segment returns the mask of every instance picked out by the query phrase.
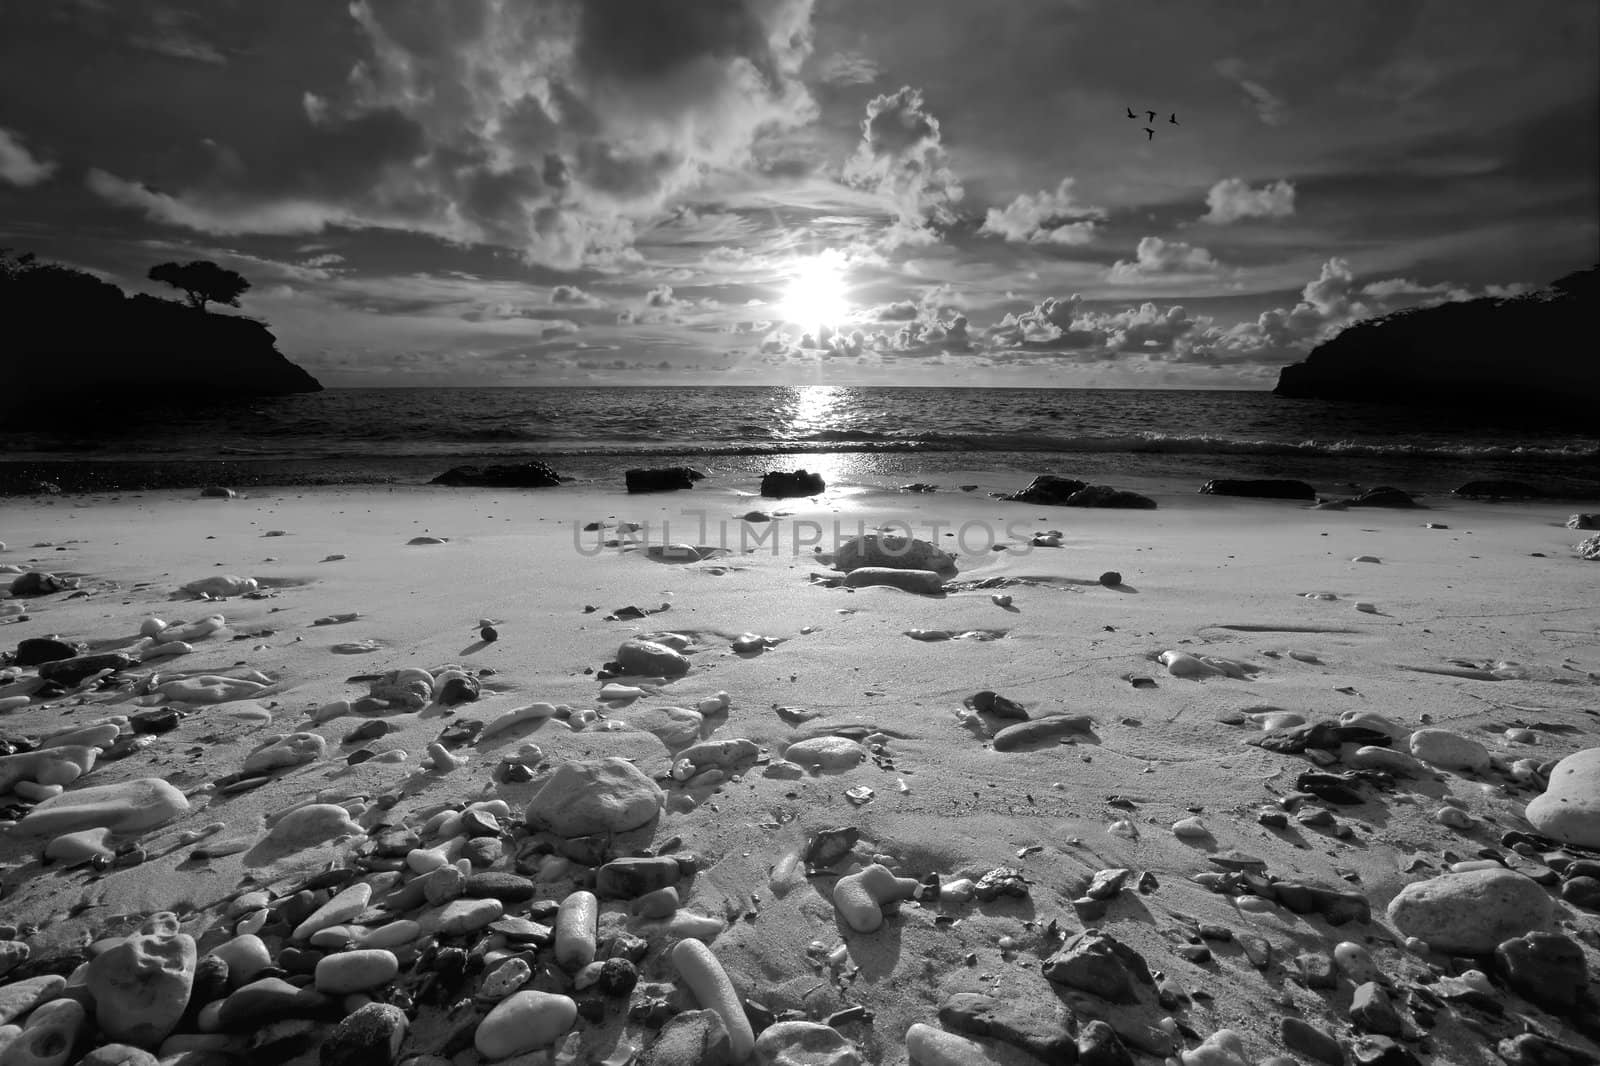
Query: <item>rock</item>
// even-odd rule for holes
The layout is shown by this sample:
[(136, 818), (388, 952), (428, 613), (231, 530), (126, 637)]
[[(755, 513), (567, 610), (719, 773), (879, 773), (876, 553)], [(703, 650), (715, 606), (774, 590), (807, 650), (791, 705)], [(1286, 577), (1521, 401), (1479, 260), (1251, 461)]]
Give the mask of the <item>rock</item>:
[(1408, 743), (1409, 752), (1416, 758), (1437, 768), (1478, 772), (1488, 769), (1490, 762), (1489, 752), (1482, 744), (1453, 730), (1430, 728), (1415, 731), (1410, 736)]
[(601, 899), (632, 899), (677, 883), (681, 872), (680, 864), (674, 857), (667, 855), (652, 857), (623, 857), (607, 863), (596, 872), (595, 893)]
[(139, 932), (94, 957), (89, 963), (85, 983), (94, 1000), (96, 1025), (109, 1038), (147, 1048), (156, 1046), (176, 1027), (188, 1003), (198, 960), (194, 938), (181, 932), (176, 914), (159, 911), (140, 926)]
[(319, 1052), (321, 1066), (392, 1066), (397, 1060), (409, 1026), (405, 1013), (397, 1007), (386, 1003), (374, 1002), (361, 1006), (342, 1020), (322, 1045)]
[(865, 748), (849, 738), (837, 736), (823, 736), (800, 741), (790, 745), (784, 752), (784, 759), (813, 772), (837, 773), (851, 769), (860, 764), (868, 756)]
[(865, 567), (931, 571), (938, 573), (948, 573), (956, 570), (955, 556), (926, 541), (901, 535), (873, 533), (853, 538), (838, 548), (834, 558), (834, 565), (838, 570), (851, 571)]
[(1366, 1032), (1398, 1037), (1402, 1030), (1401, 1020), (1388, 995), (1381, 986), (1371, 980), (1356, 986), (1348, 1013), (1359, 1029)]
[(291, 810), (272, 825), (263, 841), (275, 848), (290, 852), (297, 851), (341, 837), (364, 834), (362, 827), (354, 821), (346, 808), (335, 804), (315, 803)]
[(1071, 1062), (1077, 1044), (1068, 1026), (1051, 1013), (1042, 1012), (1031, 1004), (975, 993), (958, 993), (949, 996), (939, 1008), (938, 1016), (940, 1023), (950, 1030), (967, 1035), (990, 1037), (1018, 1047), (1047, 1062)]
[(516, 903), (532, 899), (536, 891), (534, 883), (527, 878), (512, 873), (497, 871), (470, 874), (463, 885), (462, 895), (469, 898), (493, 898), (505, 903)]
[(450, 486), (501, 487), (553, 487), (560, 484), (560, 476), (550, 467), (542, 461), (534, 460), (520, 463), (492, 465), (486, 467), (468, 466), (454, 467), (432, 479), (429, 483)]
[(1588, 1052), (1568, 1044), (1564, 1044), (1536, 1033), (1528, 1032), (1513, 1038), (1499, 1041), (1495, 1051), (1510, 1066), (1595, 1066), (1600, 1063), (1600, 1059)]
[(14, 940), (0, 941), (0, 978), (4, 976), (28, 960), (31, 954), (31, 949), (27, 943)]
[(658, 816), (665, 799), (661, 789), (632, 764), (621, 758), (610, 757), (598, 760), (565, 762), (549, 775), (529, 804), (525, 817), (530, 826), (547, 829), (561, 836), (573, 837), (604, 833), (621, 833), (646, 825)]
[(247, 776), (267, 773), (280, 769), (303, 765), (323, 758), (326, 751), (326, 740), (319, 734), (308, 732), (297, 732), (265, 743), (247, 755), (241, 766), (240, 773)]
[(1101, 585), (1108, 588), (1117, 588), (1123, 584), (1123, 578), (1120, 572), (1116, 571), (1106, 571), (1101, 574), (1098, 579)]
[(162, 824), (188, 811), (189, 803), (181, 791), (165, 780), (154, 778), (141, 778), (113, 784), (75, 789), (40, 803), (14, 826), (12, 832), (20, 836), (55, 836), (84, 829), (107, 828), (117, 833), (136, 833)]
[(1525, 876), (1504, 868), (1448, 873), (1406, 886), (1388, 905), (1388, 918), (1403, 935), (1417, 937), (1438, 950), (1474, 955), (1489, 954), (1499, 943), (1549, 924), (1554, 907), (1543, 888)]
[(999, 1061), (990, 1056), (985, 1046), (973, 1040), (921, 1023), (910, 1025), (904, 1040), (910, 1066), (988, 1066)]
[(814, 496), (823, 492), (826, 486), (823, 477), (817, 473), (810, 473), (801, 468), (792, 472), (769, 471), (763, 475), (760, 487), (760, 495), (768, 498), (784, 498)]
[(992, 742), (994, 750), (1005, 752), (1016, 750), (1028, 744), (1054, 739), (1073, 733), (1087, 733), (1093, 724), (1089, 716), (1057, 714), (1035, 718), (1005, 727), (996, 733)]
[(436, 910), (425, 912), (420, 921), (424, 930), (438, 932), (448, 936), (464, 935), (485, 927), (497, 920), (505, 913), (504, 905), (497, 899), (486, 898), (482, 899), (457, 899)]
[(848, 573), (843, 580), (844, 587), (854, 588), (869, 587), (892, 587), (916, 594), (927, 595), (940, 595), (944, 590), (944, 579), (938, 572), (916, 569), (902, 569), (878, 566), (869, 566), (856, 569)]
[(92, 675), (105, 671), (117, 672), (130, 669), (138, 664), (138, 660), (131, 656), (119, 652), (83, 655), (44, 663), (37, 668), (40, 678), (67, 687), (74, 687)]
[(1600, 878), (1585, 876), (1577, 876), (1566, 879), (1561, 886), (1561, 899), (1581, 908), (1592, 910), (1600, 910)]
[(1528, 483), (1514, 480), (1476, 480), (1465, 483), (1452, 491), (1452, 495), (1468, 498), (1530, 499), (1542, 498), (1551, 495), (1544, 490)]
[(1505, 940), (1494, 951), (1495, 970), (1511, 988), (1532, 1002), (1554, 1011), (1570, 1010), (1585, 1001), (1589, 980), (1583, 949), (1577, 942), (1560, 933), (1534, 932), (1521, 937)]
[(808, 1021), (780, 1021), (766, 1028), (755, 1041), (754, 1050), (756, 1066), (861, 1066), (863, 1061), (855, 1045), (830, 1026)]
[(1087, 482), (1051, 475), (1039, 475), (1024, 489), (1001, 498), (1009, 501), (1048, 505), (1062, 505), (1073, 494), (1087, 487)]
[(1344, 1062), (1344, 1053), (1338, 1041), (1324, 1029), (1312, 1025), (1299, 1018), (1283, 1017), (1280, 1021), (1280, 1035), (1284, 1044), (1295, 1052), (1331, 1066), (1341, 1066)]
[(63, 579), (52, 573), (41, 571), (27, 571), (12, 580), (9, 591), (13, 597), (33, 597), (51, 594), (74, 587), (74, 583), (67, 579)]
[(670, 750), (676, 750), (696, 743), (700, 738), (704, 723), (704, 717), (700, 711), (691, 708), (668, 707), (664, 708), (643, 708), (626, 711), (626, 722), (630, 727), (653, 734)]
[(217, 1020), (219, 1031), (226, 1032), (248, 1031), (266, 1023), (284, 1018), (305, 1017), (320, 1011), (328, 1001), (326, 996), (312, 988), (303, 989), (278, 977), (265, 977), (244, 985), (230, 993), (218, 1009)]
[(241, 934), (212, 949), (211, 955), (221, 959), (226, 965), (230, 984), (236, 988), (253, 981), (259, 973), (273, 964), (271, 955), (264, 941), (254, 934)]
[(1140, 494), (1103, 485), (1086, 486), (1062, 501), (1063, 506), (1080, 507), (1132, 509), (1154, 509), (1158, 506), (1155, 501)]
[(1204, 494), (1281, 499), (1316, 500), (1316, 490), (1304, 481), (1288, 479), (1214, 479), (1205, 483), (1199, 491)]
[(20, 641), (15, 652), (14, 661), (17, 666), (29, 667), (74, 658), (78, 653), (77, 648), (63, 641), (49, 638), (30, 638)]
[(40, 1004), (55, 998), (66, 985), (66, 978), (53, 973), (29, 978), (0, 985), (0, 1026), (27, 1014)]
[(233, 575), (218, 574), (195, 580), (182, 586), (181, 590), (194, 596), (219, 599), (243, 595), (258, 591), (260, 582), (253, 578), (244, 578)]
[(1366, 948), (1352, 941), (1345, 941), (1336, 945), (1333, 957), (1341, 973), (1357, 985), (1375, 980), (1379, 972), (1375, 963)]
[(474, 1036), (474, 1047), (485, 1059), (496, 1060), (552, 1046), (573, 1027), (577, 1019), (577, 1004), (568, 996), (538, 991), (523, 991), (515, 993), (495, 1006), (478, 1026)]
[(1096, 1019), (1088, 1022), (1081, 1030), (1077, 1042), (1076, 1054), (1079, 1066), (1135, 1066), (1132, 1056), (1112, 1026), (1105, 1021)]
[(690, 660), (680, 652), (663, 644), (641, 639), (631, 639), (624, 642), (617, 650), (617, 661), (625, 673), (644, 676), (677, 677), (687, 674), (691, 665)]
[(1564, 843), (1592, 849), (1600, 849), (1600, 746), (1579, 751), (1560, 760), (1550, 772), (1545, 792), (1526, 805), (1526, 817), (1539, 833)]
[(1416, 500), (1409, 494), (1397, 488), (1385, 486), (1367, 490), (1355, 497), (1344, 501), (1347, 506), (1358, 507), (1413, 508), (1418, 506)]
[(1236, 1031), (1229, 1029), (1220, 1029), (1208, 1036), (1199, 1046), (1182, 1054), (1181, 1059), (1183, 1066), (1252, 1066), (1247, 1058), (1241, 1037)]
[(1577, 530), (1595, 530), (1600, 529), (1600, 513), (1576, 513), (1569, 516), (1565, 524), (1567, 528)]
[(716, 1011), (701, 1009), (682, 1012), (671, 1017), (661, 1028), (645, 1054), (642, 1066), (734, 1066), (735, 1062), (727, 1030)]
[(650, 469), (636, 468), (625, 471), (625, 484), (627, 493), (642, 493), (691, 489), (695, 481), (703, 479), (705, 475), (688, 467), (679, 466), (675, 467)]
[(115, 850), (108, 842), (112, 830), (102, 827), (63, 835), (52, 839), (43, 850), (45, 859), (70, 868), (99, 858), (110, 859), (115, 856)]
[(111, 1043), (94, 1049), (78, 1061), (78, 1066), (159, 1066), (160, 1060), (148, 1051), (125, 1044)]
[(1048, 980), (1088, 992), (1117, 1003), (1137, 1003), (1136, 984), (1152, 986), (1154, 982), (1147, 964), (1139, 954), (1110, 935), (1094, 929), (1087, 929), (1069, 938), (1059, 950), (1043, 962), (1043, 973)]
[(874, 863), (857, 872), (840, 878), (834, 885), (832, 898), (841, 919), (853, 930), (864, 933), (875, 932), (884, 923), (884, 908), (893, 903), (913, 898), (919, 887), (917, 879), (896, 877), (886, 866)]
[(1600, 533), (1581, 542), (1574, 547), (1580, 558), (1591, 561), (1600, 560)]
[(0, 1031), (0, 1063), (4, 1066), (67, 1066), (72, 1049), (79, 1044), (89, 1028), (84, 1007), (74, 998), (61, 998), (42, 1005), (29, 1014), (21, 1032), (14, 1035)]
[(331, 995), (342, 995), (374, 989), (390, 982), (398, 974), (398, 960), (392, 952), (382, 949), (360, 949), (324, 956), (315, 966), (315, 986), (318, 991)]

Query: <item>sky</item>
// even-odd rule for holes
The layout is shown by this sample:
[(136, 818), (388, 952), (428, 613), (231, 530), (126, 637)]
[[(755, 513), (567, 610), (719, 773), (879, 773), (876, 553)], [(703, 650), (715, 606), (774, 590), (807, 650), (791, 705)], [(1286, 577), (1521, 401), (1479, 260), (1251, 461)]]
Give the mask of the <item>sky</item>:
[(1279, 369), (1349, 322), (1413, 305), (1522, 292), (1600, 260), (1600, 5), (1573, 0), (1189, 0), (354, 0), (0, 0), (0, 245), (90, 271), (131, 290), (178, 296), (144, 277), (156, 262), (209, 258), (251, 280), (240, 310), (270, 325), (282, 351), (330, 386), (669, 384), (832, 384), (1271, 388)]

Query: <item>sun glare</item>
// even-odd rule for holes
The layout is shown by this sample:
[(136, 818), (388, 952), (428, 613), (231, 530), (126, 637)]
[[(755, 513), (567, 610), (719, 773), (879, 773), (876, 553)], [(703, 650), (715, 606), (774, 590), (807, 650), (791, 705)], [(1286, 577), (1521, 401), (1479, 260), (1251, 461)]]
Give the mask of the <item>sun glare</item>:
[(826, 252), (798, 262), (779, 309), (784, 320), (808, 331), (837, 326), (844, 320), (850, 308), (841, 256)]

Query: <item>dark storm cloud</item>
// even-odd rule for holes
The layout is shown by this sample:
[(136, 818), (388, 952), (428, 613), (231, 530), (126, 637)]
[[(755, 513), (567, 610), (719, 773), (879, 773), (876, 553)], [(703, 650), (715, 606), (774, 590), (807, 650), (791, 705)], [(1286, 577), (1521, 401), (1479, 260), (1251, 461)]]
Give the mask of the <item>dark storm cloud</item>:
[(514, 6), (485, 0), (402, 0), (378, 5), (357, 0), (350, 8), (364, 53), (348, 66), (347, 85), (335, 92), (307, 92), (297, 129), (279, 130), (273, 144), (237, 148), (221, 141), (212, 167), (150, 182), (143, 174), (96, 163), (88, 187), (112, 203), (139, 208), (156, 221), (214, 233), (313, 232), (328, 226), (409, 230), (453, 240), (513, 247), (532, 261), (564, 266), (629, 260), (634, 221), (695, 181), (704, 168), (747, 166), (758, 133), (809, 121), (813, 106), (797, 74), (810, 49), (810, 0), (716, 0), (684, 6), (657, 0), (539, 0)]

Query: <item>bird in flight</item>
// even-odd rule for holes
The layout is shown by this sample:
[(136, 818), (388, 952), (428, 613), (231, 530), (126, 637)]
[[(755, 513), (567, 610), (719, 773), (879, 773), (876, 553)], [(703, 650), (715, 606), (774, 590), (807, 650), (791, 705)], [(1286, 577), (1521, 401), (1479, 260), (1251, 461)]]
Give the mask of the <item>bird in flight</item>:
[(1170, 124), (1177, 125), (1179, 124), (1176, 118), (1176, 116), (1174, 112), (1169, 119)]
[(1153, 140), (1153, 136), (1154, 130), (1149, 127), (1145, 127), (1144, 129), (1147, 134), (1147, 141)]
[(1147, 121), (1154, 122), (1156, 118), (1156, 113), (1152, 111), (1146, 111)]

